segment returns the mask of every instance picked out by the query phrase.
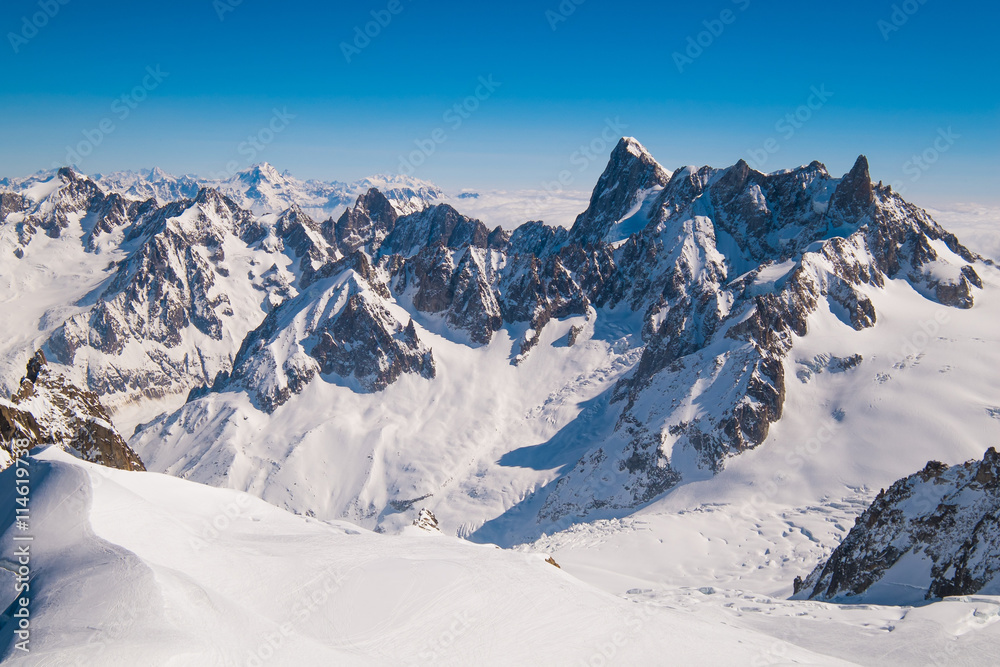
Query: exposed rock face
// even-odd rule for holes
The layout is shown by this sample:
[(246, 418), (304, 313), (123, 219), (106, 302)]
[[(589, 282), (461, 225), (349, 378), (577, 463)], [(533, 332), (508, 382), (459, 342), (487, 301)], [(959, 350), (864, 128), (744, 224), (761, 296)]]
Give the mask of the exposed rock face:
[(221, 373), (212, 386), (213, 391), (246, 390), (261, 410), (272, 412), (302, 390), (319, 375), (335, 376), (359, 391), (381, 391), (405, 373), (413, 373), (429, 379), (435, 376), (433, 354), (420, 341), (412, 322), (404, 326), (381, 304), (380, 287), (373, 287), (362, 275), (341, 261), (342, 273), (318, 282), (296, 298), (284, 303), (269, 314), (262, 324), (245, 339), (235, 360), (233, 374)]
[(155, 208), (155, 201), (138, 202), (126, 199), (118, 194), (112, 194), (94, 202), (88, 214), (93, 220), (93, 224), (87, 236), (86, 243), (87, 250), (91, 252), (99, 252), (101, 237), (107, 235), (111, 235), (129, 225), (135, 218), (148, 213)]
[(453, 258), (456, 253), (442, 245), (425, 249), (400, 265), (397, 280), (394, 286), (398, 293), (405, 293), (408, 287), (413, 286), (412, 304), (417, 310), (427, 313), (445, 313), (447, 323), (455, 329), (468, 331), (471, 341), (478, 344), (487, 344), (504, 323), (497, 297), (491, 284), (493, 277), (487, 270), (485, 264), (487, 252), (479, 248), (468, 246), (458, 255), (457, 266)]
[[(124, 242), (135, 249), (123, 260), (90, 309), (69, 319), (54, 332), (47, 345), (56, 361), (85, 369), (89, 388), (100, 395), (113, 407), (140, 400), (187, 393), (191, 389), (209, 384), (218, 373), (230, 371), (233, 355), (246, 334), (261, 323), (267, 311), (297, 294), (298, 289), (317, 279), (320, 270), (337, 258), (337, 252), (324, 241), (318, 224), (296, 207), (277, 215), (258, 218), (215, 190), (202, 189), (194, 200), (182, 200), (157, 208), (149, 202), (133, 206), (135, 216), (122, 231)], [(288, 269), (279, 267), (282, 253), (292, 261)], [(113, 194), (104, 201), (118, 202)]]
[(839, 183), (830, 203), (830, 215), (832, 221), (855, 222), (865, 216), (875, 200), (875, 193), (870, 177), (868, 159), (863, 155), (858, 158), (850, 172)]
[(440, 204), (398, 219), (392, 231), (380, 246), (381, 255), (399, 254), (405, 257), (412, 256), (424, 248), (442, 245), (449, 248), (456, 249), (471, 245), (481, 248), (487, 248), (490, 232), (482, 222), (462, 215), (448, 204)]
[(145, 470), (141, 460), (128, 446), (113, 426), (107, 413), (95, 394), (80, 389), (49, 368), (43, 353), (39, 351), (28, 363), (27, 374), (22, 380), (20, 389), (8, 401), (0, 400), (0, 435), (5, 446), (17, 439), (27, 440), (31, 446), (46, 444), (57, 444), (76, 450), (85, 460), (124, 470)]
[(566, 243), (569, 237), (569, 230), (562, 227), (551, 227), (539, 221), (529, 221), (515, 229), (508, 239), (508, 254), (533, 255), (537, 257), (549, 255)]
[(28, 205), (28, 201), (23, 197), (15, 193), (7, 192), (2, 192), (0, 195), (0, 220), (4, 220), (10, 215), (14, 213), (19, 213), (27, 209)]
[(84, 245), (89, 252), (100, 252), (99, 239), (130, 223), (143, 210), (156, 202), (143, 202), (126, 199), (116, 194), (106, 195), (93, 180), (76, 172), (70, 168), (59, 169), (52, 179), (52, 188), (48, 195), (38, 201), (10, 192), (0, 193), (0, 224), (11, 224), (16, 228), (18, 244), (14, 254), (20, 259), (39, 230), (53, 238), (59, 238), (73, 222), (80, 223), (86, 231)]
[(317, 271), (327, 263), (339, 257), (335, 246), (331, 246), (325, 239), (320, 225), (298, 207), (294, 205), (279, 215), (274, 227), (274, 232), (282, 244), (278, 249), (287, 252), (297, 260), (302, 286), (306, 286), (315, 280)]
[(978, 593), (1000, 595), (1000, 455), (990, 447), (983, 460), (950, 467), (933, 460), (920, 472), (898, 481), (887, 490), (883, 490), (825, 564), (819, 565), (804, 581), (796, 580), (797, 597), (812, 599), (897, 604), (915, 603), (921, 600)]
[(373, 188), (359, 198), (353, 208), (346, 210), (335, 224), (331, 220), (324, 224), (323, 232), (327, 242), (339, 248), (345, 255), (367, 246), (369, 251), (380, 246), (385, 239), (393, 230), (399, 215), (388, 199), (377, 189)]
[(570, 235), (570, 241), (584, 246), (602, 241), (615, 223), (621, 221), (634, 206), (639, 203), (642, 195), (655, 188), (665, 186), (670, 178), (670, 173), (663, 169), (638, 141), (632, 138), (622, 138), (612, 153), (610, 160), (593, 193), (588, 209), (576, 219)]
[(413, 373), (432, 379), (435, 373), (431, 351), (421, 345), (412, 322), (405, 327), (401, 326), (383, 306), (368, 300), (358, 292), (350, 296), (339, 316), (324, 323), (316, 332), (319, 341), (309, 354), (318, 361), (322, 373), (355, 378), (366, 391), (379, 391), (391, 384), (404, 373)]
[(140, 248), (124, 261), (91, 310), (70, 319), (54, 333), (49, 345), (59, 362), (72, 366), (80, 352), (92, 357), (91, 349), (109, 358), (123, 358), (129, 345), (141, 346), (143, 360), (114, 363), (117, 373), (90, 364), (89, 386), (100, 394), (136, 394), (155, 396), (182, 390), (207, 379), (204, 359), (179, 352), (186, 346), (201, 339), (221, 341), (227, 331), (227, 320), (235, 314), (228, 294), (218, 283), (228, 272), (219, 266), (225, 259), (224, 244), (231, 236), (251, 243), (264, 235), (254, 218), (214, 191), (203, 190), (193, 202), (185, 201), (159, 209), (137, 220), (128, 234), (142, 241)]
[[(824, 209), (825, 200), (829, 195), (831, 180), (826, 168), (818, 162), (797, 170), (766, 175), (752, 169), (742, 160), (726, 171), (709, 188), (716, 224), (733, 237), (749, 264), (754, 265), (773, 259), (782, 260), (799, 252), (805, 245), (822, 236), (827, 224)], [(851, 220), (857, 222), (865, 211), (859, 210)]]
[[(645, 347), (638, 365), (615, 389), (614, 399), (623, 403), (614, 437), (590, 453), (548, 490), (541, 517), (552, 520), (602, 509), (625, 509), (647, 502), (682, 479), (675, 459), (717, 473), (729, 457), (760, 445), (782, 413), (786, 389), (784, 362), (794, 336), (807, 334), (807, 318), (825, 301), (848, 327), (859, 330), (874, 326), (878, 316), (867, 292), (882, 287), (889, 278), (904, 278), (931, 299), (959, 307), (970, 307), (974, 296), (974, 269), (963, 264), (973, 255), (924, 214), (887, 189), (865, 184), (867, 161), (860, 157), (854, 171), (838, 182), (818, 163), (784, 174), (763, 175), (740, 163), (726, 171), (684, 169), (675, 172), (658, 196), (647, 226), (624, 243), (611, 255), (611, 271), (589, 282), (598, 288), (587, 295), (599, 307), (627, 306), (645, 314)], [(713, 408), (693, 421), (684, 416), (710, 392)], [(760, 277), (784, 260), (788, 268), (764, 281)], [(722, 232), (736, 242), (736, 251), (719, 239)], [(841, 234), (827, 239), (829, 229), (837, 227)], [(959, 276), (941, 282), (940, 273)]]

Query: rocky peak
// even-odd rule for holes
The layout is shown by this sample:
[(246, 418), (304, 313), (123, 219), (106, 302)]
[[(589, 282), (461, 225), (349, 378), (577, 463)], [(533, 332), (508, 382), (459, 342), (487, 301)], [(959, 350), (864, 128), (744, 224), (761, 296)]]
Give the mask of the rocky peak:
[(405, 373), (415, 373), (427, 378), (435, 377), (434, 361), (430, 350), (422, 346), (413, 326), (403, 326), (377, 301), (366, 298), (363, 292), (357, 291), (349, 296), (343, 309), (334, 317), (321, 324), (315, 334), (319, 341), (309, 353), (319, 364), (322, 374), (334, 374), (346, 379), (353, 378), (363, 390), (372, 392), (384, 389)]
[(875, 200), (875, 192), (870, 176), (868, 159), (864, 155), (860, 155), (851, 170), (843, 178), (838, 185), (831, 200), (830, 207), (830, 217), (836, 222), (842, 220), (850, 220), (857, 221), (864, 217)]
[(706, 166), (699, 168), (692, 166), (685, 166), (674, 171), (666, 185), (657, 197), (652, 218), (652, 223), (661, 223), (681, 216), (690, 210), (692, 203), (698, 199), (718, 176), (721, 170)]
[[(266, 412), (273, 412), (322, 374), (327, 381), (343, 382), (358, 391), (375, 392), (384, 389), (405, 373), (414, 373), (426, 378), (436, 376), (432, 352), (419, 339), (412, 321), (404, 327), (383, 304), (384, 296), (361, 274), (347, 266), (350, 257), (333, 264), (344, 268), (337, 274), (314, 283), (308, 290), (272, 310), (261, 325), (245, 338), (235, 359), (232, 374), (221, 374), (213, 384), (212, 391), (246, 390), (256, 405)], [(363, 262), (366, 255), (358, 251), (351, 256)]]
[(335, 249), (330, 248), (323, 237), (320, 225), (297, 206), (293, 205), (279, 216), (275, 224), (275, 232), (281, 241), (283, 249), (299, 260), (302, 285), (309, 285), (316, 277), (315, 272), (336, 257)]
[(792, 170), (767, 174), (751, 169), (745, 161), (741, 160), (708, 186), (715, 221), (736, 240), (751, 266), (770, 259), (780, 260), (797, 254), (809, 244), (823, 237), (826, 227), (823, 212), (830, 179), (825, 169), (818, 163)]
[(717, 181), (716, 186), (721, 189), (727, 189), (737, 191), (742, 191), (745, 187), (752, 171), (747, 162), (741, 158), (737, 163), (725, 171), (721, 177)]
[(328, 221), (323, 228), (324, 236), (329, 243), (339, 248), (346, 254), (360, 248), (377, 249), (388, 235), (393, 231), (399, 216), (389, 199), (377, 188), (372, 188), (358, 197), (355, 207), (345, 210), (337, 222)]
[(43, 352), (37, 351), (28, 362), (26, 372), (18, 391), (8, 401), (0, 400), (0, 436), (5, 444), (18, 439), (28, 440), (31, 447), (46, 444), (56, 444), (75, 450), (85, 460), (111, 467), (127, 470), (145, 470), (141, 460), (128, 446), (113, 426), (106, 410), (95, 394), (80, 389), (59, 374), (50, 369)]
[(615, 223), (619, 222), (640, 201), (640, 197), (652, 189), (665, 186), (670, 179), (671, 174), (660, 166), (639, 142), (627, 137), (621, 139), (611, 154), (608, 164), (593, 192), (588, 209), (576, 219), (570, 233), (570, 241), (584, 245), (597, 243), (605, 237)]
[(213, 205), (222, 203), (227, 199), (217, 188), (211, 187), (203, 187), (199, 189), (194, 201), (197, 204)]
[(532, 255), (540, 257), (549, 254), (563, 245), (569, 239), (569, 232), (566, 228), (549, 226), (540, 221), (529, 221), (516, 228), (509, 237), (507, 252), (512, 255)]
[(19, 213), (27, 209), (29, 203), (25, 198), (18, 194), (10, 192), (0, 192), (0, 222), (4, 221), (11, 213)]
[(957, 595), (1000, 594), (1000, 456), (992, 446), (982, 460), (949, 467), (939, 462), (931, 461), (923, 470), (897, 482), (881, 492), (869, 508), (857, 519), (854, 527), (825, 563), (820, 565), (804, 580), (796, 579), (795, 591), (798, 598), (882, 604), (915, 604), (925, 600)]
[(424, 250), (405, 261), (397, 270), (398, 278), (395, 285), (397, 291), (404, 292), (413, 287), (412, 303), (417, 310), (429, 313), (446, 313), (445, 320), (453, 329), (466, 331), (474, 344), (488, 344), (494, 333), (502, 327), (503, 319), (491, 277), (485, 267), (483, 249), (467, 246), (456, 264), (453, 259), (453, 251), (441, 244)]
[(80, 180), (81, 176), (71, 167), (68, 166), (59, 168), (56, 175), (65, 182), (70, 183)]
[(36, 382), (40, 371), (47, 362), (43, 351), (39, 350), (29, 361), (26, 368), (26, 379), (32, 383)]

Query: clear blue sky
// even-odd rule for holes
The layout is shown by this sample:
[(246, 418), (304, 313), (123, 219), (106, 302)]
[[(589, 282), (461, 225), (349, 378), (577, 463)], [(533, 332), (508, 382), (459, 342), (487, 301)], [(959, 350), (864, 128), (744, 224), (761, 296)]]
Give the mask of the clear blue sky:
[[(90, 0), (41, 0), (59, 9), (34, 35), (23, 21), (42, 11), (38, 0), (7, 0), (0, 9), (2, 86), (0, 90), (0, 175), (22, 175), (66, 161), (67, 147), (99, 136), (100, 142), (78, 165), (87, 173), (157, 165), (176, 173), (218, 173), (232, 162), (267, 161), (300, 177), (349, 180), (378, 172), (394, 172), (419, 139), (434, 149), (414, 174), (450, 188), (535, 188), (570, 169), (573, 189), (590, 190), (607, 158), (590, 161), (575, 152), (593, 141), (598, 149), (607, 119), (617, 119), (669, 169), (688, 164), (725, 166), (757, 154), (773, 139), (764, 171), (796, 166), (819, 158), (835, 173), (847, 172), (859, 152), (869, 155), (874, 178), (906, 183), (910, 198), (927, 206), (962, 200), (998, 204), (996, 181), (1000, 159), (1000, 99), (996, 29), (1000, 9), (991, 3), (908, 0), (912, 14), (893, 14), (894, 1), (798, 2), (723, 0), (695, 3), (563, 0), (574, 12), (558, 15), (560, 1), (479, 3), (399, 0), (392, 15), (389, 0), (354, 2), (175, 0), (155, 3)], [(448, 109), (476, 92), (480, 76), (500, 83), (458, 127)], [(271, 122), (275, 107), (295, 115), (262, 151), (239, 145)], [(373, 10), (391, 18), (368, 45), (346, 57), (342, 49), (372, 17)], [(957, 135), (926, 169), (907, 161), (934, 146), (940, 129)], [(153, 89), (124, 118), (121, 97), (145, 82)], [(700, 34), (704, 51), (679, 66), (675, 58), (708, 26), (721, 34)], [(799, 127), (777, 122), (811, 100), (817, 107)], [(820, 105), (810, 90), (823, 87), (833, 95)], [(158, 84), (146, 72), (157, 66), (168, 75)]]

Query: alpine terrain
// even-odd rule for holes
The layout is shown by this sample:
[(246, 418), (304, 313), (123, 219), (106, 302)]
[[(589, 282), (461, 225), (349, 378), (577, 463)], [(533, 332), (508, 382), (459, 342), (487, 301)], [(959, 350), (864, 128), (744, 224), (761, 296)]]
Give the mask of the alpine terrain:
[[(208, 179), (147, 171), (88, 176), (68, 168), (0, 182), (0, 270), (6, 314), (0, 339), (0, 435), (29, 442), (33, 527), (31, 661), (15, 649), (17, 599), (3, 598), (6, 657), (21, 664), (370, 664), (660, 664), (666, 655), (685, 664), (986, 664), (1000, 639), (998, 489), (1000, 273), (992, 257), (873, 177), (865, 155), (845, 174), (831, 174), (821, 162), (765, 174), (742, 161), (725, 168), (662, 165), (634, 138), (616, 144), (585, 208), (569, 226), (491, 213), (469, 193), (453, 195), (415, 178), (378, 176), (351, 183), (301, 181), (266, 164)], [(15, 450), (4, 451), (5, 543), (17, 536)], [(2, 576), (18, 576), (7, 549)]]

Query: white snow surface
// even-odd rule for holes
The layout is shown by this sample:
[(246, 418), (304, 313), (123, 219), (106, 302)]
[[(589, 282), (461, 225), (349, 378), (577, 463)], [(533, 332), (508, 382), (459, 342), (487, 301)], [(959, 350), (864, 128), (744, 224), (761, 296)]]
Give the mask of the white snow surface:
[[(752, 665), (755, 658), (779, 655), (786, 664), (849, 664), (742, 625), (737, 614), (725, 621), (707, 605), (705, 616), (658, 600), (612, 596), (545, 562), (543, 554), (510, 552), (412, 528), (398, 536), (378, 535), (345, 523), (297, 517), (242, 493), (205, 487), (162, 475), (114, 471), (76, 460), (57, 448), (48, 448), (30, 459), (33, 521), (30, 654), (5, 645), (5, 665), (67, 664), (122, 665), (486, 665), (669, 664)], [(3, 473), (5, 506), (13, 505), (13, 468)], [(4, 604), (12, 600), (12, 574), (4, 569)], [(11, 545), (11, 511), (4, 526), (4, 545)]]

